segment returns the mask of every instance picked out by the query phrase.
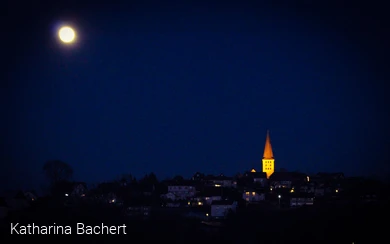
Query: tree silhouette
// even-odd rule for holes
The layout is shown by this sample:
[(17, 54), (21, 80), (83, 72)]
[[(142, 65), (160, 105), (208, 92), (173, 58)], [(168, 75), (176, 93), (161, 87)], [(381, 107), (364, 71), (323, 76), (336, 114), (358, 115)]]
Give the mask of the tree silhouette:
[(97, 187), (92, 191), (97, 194), (107, 194), (111, 193), (118, 194), (120, 189), (120, 183), (115, 181), (111, 181), (113, 182), (104, 182), (97, 185)]
[(150, 190), (154, 189), (157, 184), (159, 183), (157, 178), (155, 174), (153, 173), (149, 173), (151, 174), (146, 175), (142, 178), (139, 181), (140, 186), (142, 190), (150, 189)]
[(52, 185), (54, 185), (59, 182), (62, 181), (66, 181), (70, 179), (73, 175), (73, 171), (72, 167), (68, 164), (62, 161), (58, 160), (50, 160), (52, 161), (47, 161), (43, 166), (43, 170), (46, 176)]
[(130, 174), (123, 174), (119, 179), (119, 181), (122, 187), (123, 186), (130, 187), (136, 185), (137, 181), (135, 177)]
[(182, 183), (184, 181), (184, 177), (180, 175), (176, 175), (173, 179), (174, 181), (178, 183)]

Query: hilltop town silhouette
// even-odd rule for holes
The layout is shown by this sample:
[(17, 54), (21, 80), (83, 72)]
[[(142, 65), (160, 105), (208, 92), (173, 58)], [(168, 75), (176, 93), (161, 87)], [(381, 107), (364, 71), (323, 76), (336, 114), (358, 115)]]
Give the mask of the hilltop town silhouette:
[[(58, 160), (45, 162), (43, 169), (50, 182), (50, 191), (47, 195), (39, 196), (33, 191), (20, 191), (10, 196), (3, 196), (0, 200), (2, 230), (6, 235), (57, 236), (80, 238), (86, 235), (96, 241), (105, 241), (114, 238), (125, 241), (140, 238), (144, 240), (211, 240), (215, 242), (231, 241), (235, 243), (250, 242), (282, 243), (297, 240), (302, 243), (358, 243), (366, 238), (373, 238), (366, 229), (382, 227), (375, 221), (375, 217), (382, 214), (388, 201), (388, 185), (380, 181), (358, 177), (347, 177), (340, 172), (319, 173), (312, 175), (284, 170), (275, 171), (275, 163), (269, 131), (267, 132), (261, 170), (251, 169), (233, 176), (217, 175), (207, 175), (197, 171), (189, 180), (177, 175), (171, 179), (159, 181), (153, 172), (138, 180), (131, 175), (123, 175), (120, 179), (90, 187), (83, 182), (69, 181), (74, 171), (67, 163)], [(81, 236), (75, 233), (76, 226), (85, 226)], [(115, 226), (117, 232), (109, 234), (110, 226)], [(93, 226), (98, 226), (99, 234), (93, 232)], [(120, 226), (126, 226), (121, 232)]]

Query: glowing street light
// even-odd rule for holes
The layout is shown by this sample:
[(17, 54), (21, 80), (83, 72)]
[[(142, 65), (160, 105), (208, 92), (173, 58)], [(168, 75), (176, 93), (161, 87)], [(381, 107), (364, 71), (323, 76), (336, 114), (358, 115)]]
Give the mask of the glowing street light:
[(281, 202), (280, 204), (281, 196), (282, 195), (278, 195), (279, 205), (279, 209), (281, 206)]

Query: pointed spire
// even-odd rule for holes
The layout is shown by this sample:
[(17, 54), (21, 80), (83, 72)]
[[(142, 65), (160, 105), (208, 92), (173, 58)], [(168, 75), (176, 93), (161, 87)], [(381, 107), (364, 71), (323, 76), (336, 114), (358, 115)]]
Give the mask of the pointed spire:
[(273, 155), (271, 143), (270, 139), (269, 130), (267, 130), (267, 133), (265, 145), (263, 157), (263, 159), (272, 159), (274, 158)]

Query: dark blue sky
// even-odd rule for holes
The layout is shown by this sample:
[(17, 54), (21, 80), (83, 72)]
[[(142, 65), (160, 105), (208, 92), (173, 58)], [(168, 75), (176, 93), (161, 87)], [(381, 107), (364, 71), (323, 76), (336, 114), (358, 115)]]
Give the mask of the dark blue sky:
[[(51, 159), (60, 159), (74, 167), (76, 179), (94, 182), (112, 179), (123, 173), (131, 173), (137, 176), (153, 171), (160, 179), (178, 174), (189, 176), (196, 172), (233, 174), (253, 167), (260, 168), (266, 133), (269, 128), (275, 157), (276, 169), (300, 170), (305, 172), (342, 171), (349, 175), (382, 173), (388, 170), (387, 135), (385, 106), (384, 77), (380, 55), (388, 50), (378, 50), (384, 39), (369, 33), (383, 33), (369, 25), (360, 25), (368, 20), (358, 21), (342, 11), (314, 12), (316, 8), (300, 11), (267, 5), (257, 9), (247, 6), (221, 8), (189, 5), (166, 8), (139, 6), (135, 7), (123, 5), (115, 6), (66, 9), (56, 8), (36, 21), (28, 22), (27, 15), (15, 22), (19, 29), (11, 31), (3, 97), (2, 142), (3, 146), (1, 171), (7, 176), (6, 181), (22, 186), (42, 181), (41, 170), (44, 162)], [(70, 24), (77, 30), (79, 37), (77, 45), (65, 48), (56, 41), (56, 30), (62, 24)], [(22, 26), (30, 28), (27, 34), (20, 33)]]

